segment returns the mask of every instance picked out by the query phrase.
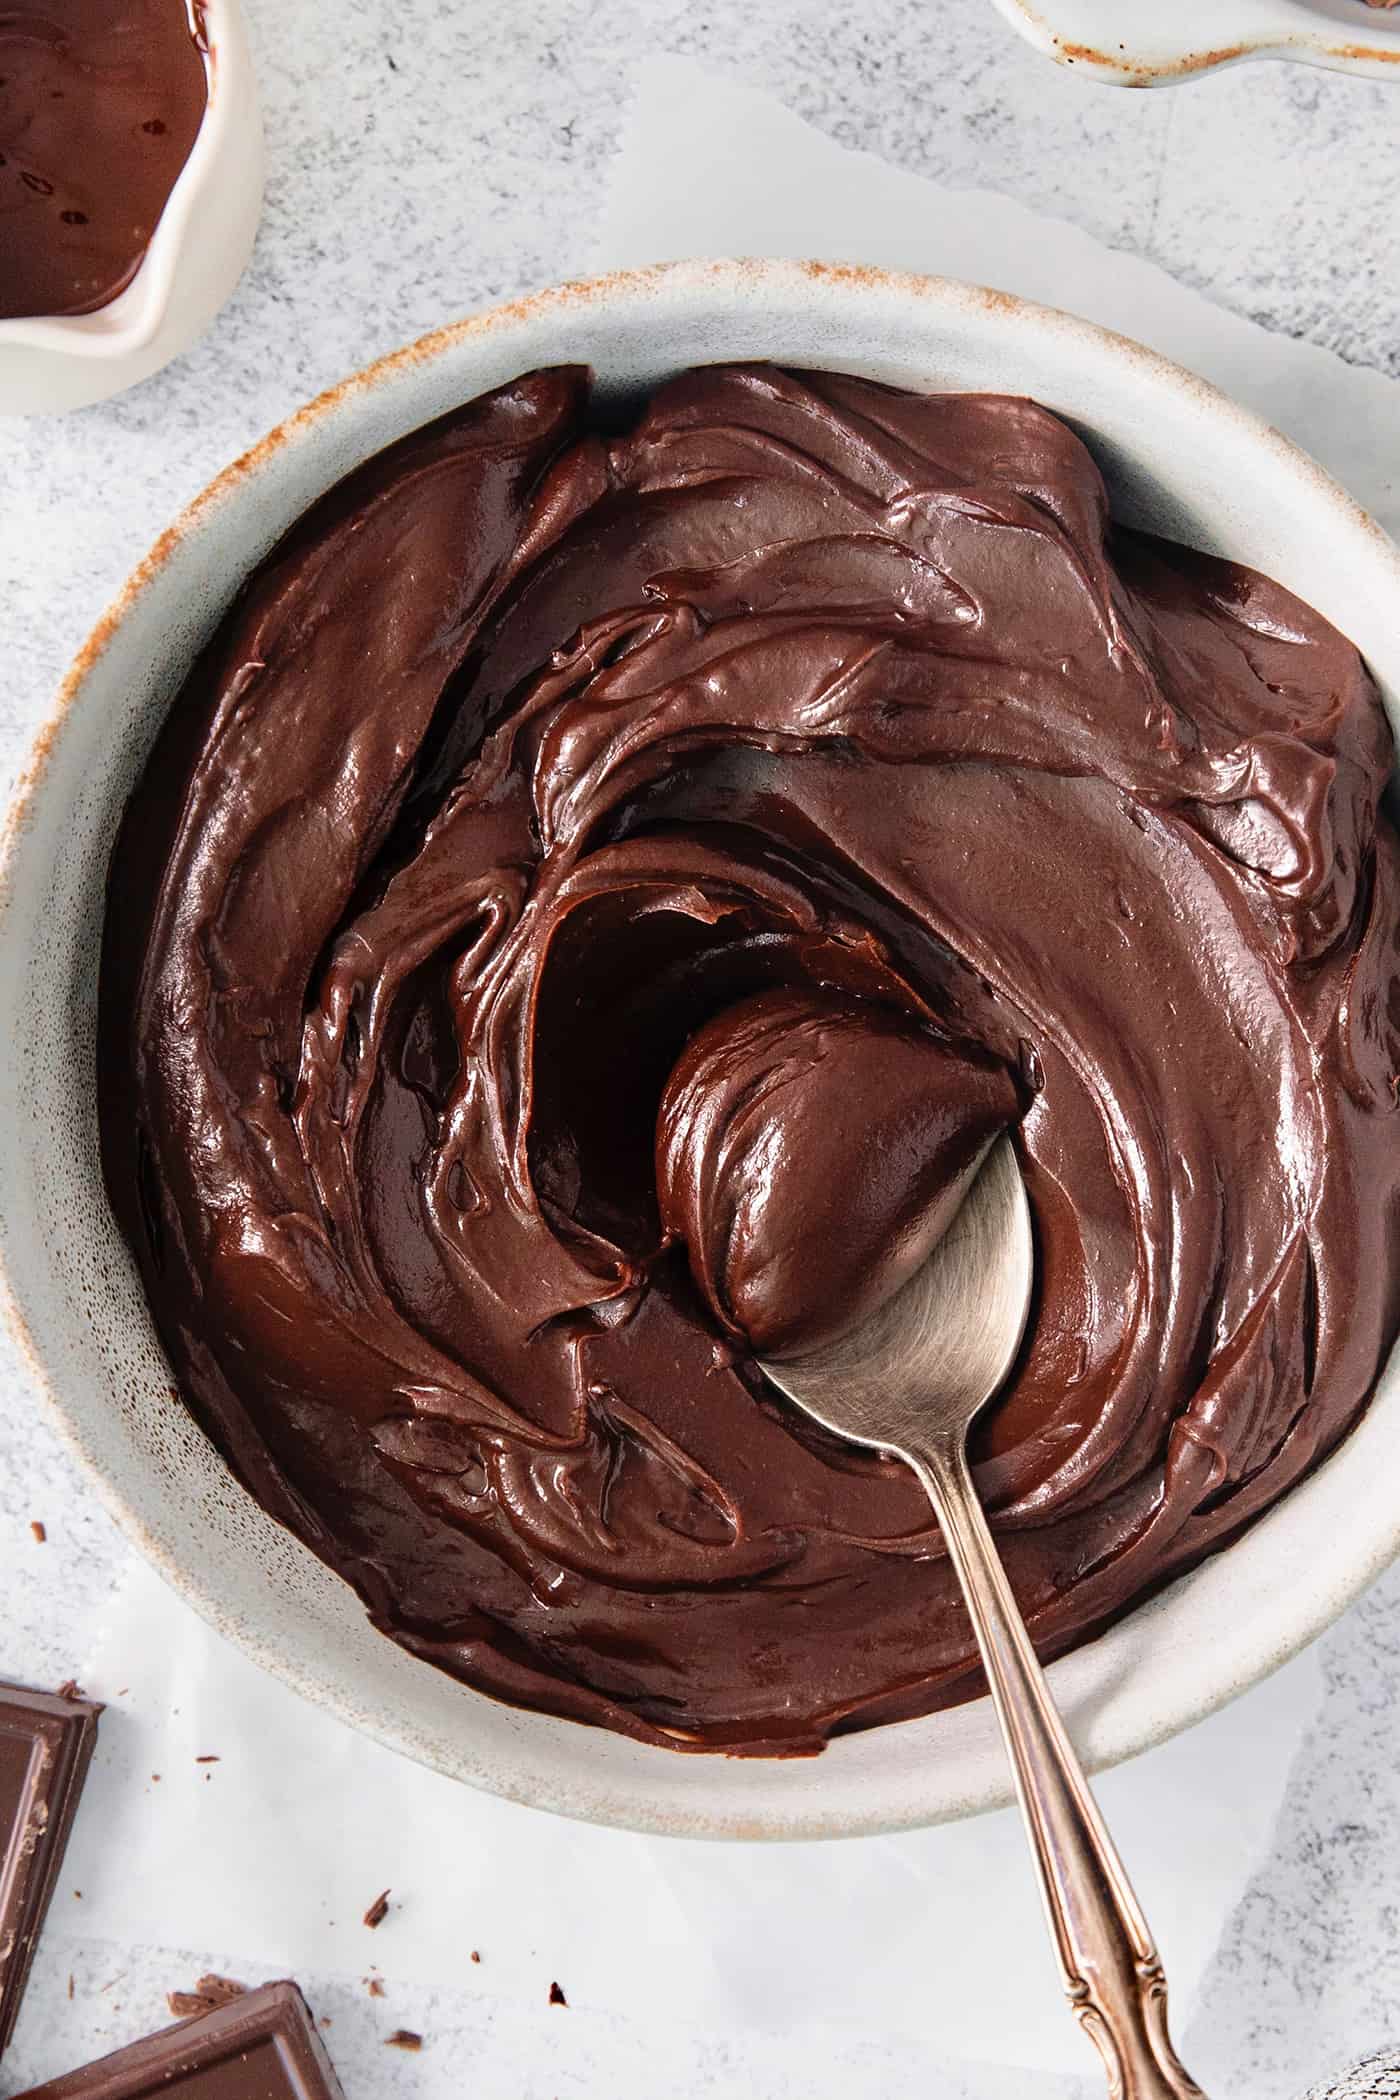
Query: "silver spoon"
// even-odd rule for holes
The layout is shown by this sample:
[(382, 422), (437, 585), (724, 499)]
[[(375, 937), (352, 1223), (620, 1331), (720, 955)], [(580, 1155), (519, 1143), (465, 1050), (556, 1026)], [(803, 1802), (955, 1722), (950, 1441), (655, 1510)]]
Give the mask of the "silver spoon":
[(934, 1508), (969, 1611), (1012, 1767), (1071, 2010), (1102, 2053), (1112, 2100), (1182, 2100), (1201, 2091), (1178, 2061), (1168, 2033), (1166, 1980), (1154, 1942), (1051, 1696), (974, 1489), (967, 1456), (969, 1426), (1009, 1374), (1024, 1331), (1034, 1275), (1028, 1203), (1011, 1141), (1004, 1136), (994, 1145), (950, 1231), (925, 1266), (883, 1307), (828, 1348), (798, 1360), (762, 1364), (766, 1375), (796, 1404), (835, 1434), (901, 1459), (916, 1472)]

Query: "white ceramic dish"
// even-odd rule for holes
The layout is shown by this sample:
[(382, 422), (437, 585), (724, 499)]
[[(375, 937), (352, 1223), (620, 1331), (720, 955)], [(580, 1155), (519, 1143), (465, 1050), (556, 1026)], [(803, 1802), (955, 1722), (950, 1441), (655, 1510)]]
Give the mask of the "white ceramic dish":
[(993, 0), (995, 4), (1032, 44), (1086, 77), (1130, 87), (1169, 86), (1221, 67), (1260, 58), (1283, 58), (1400, 82), (1400, 10), (1372, 9), (1359, 0)]
[(106, 399), (154, 373), (191, 345), (202, 334), (237, 285), (253, 248), (263, 197), (263, 143), (256, 82), (239, 0), (206, 0), (205, 27), (209, 48), (209, 100), (198, 134), (133, 280), (117, 298), (88, 315), (0, 320), (0, 413), (62, 412)]
[[(93, 1096), (95, 979), (108, 853), (121, 808), (186, 667), (243, 575), (322, 489), (388, 441), (527, 368), (560, 361), (591, 362), (610, 391), (640, 389), (693, 362), (748, 356), (855, 370), (898, 384), (1027, 391), (1089, 434), (1124, 516), (1261, 567), (1312, 599), (1364, 648), (1394, 705), (1400, 700), (1400, 554), (1313, 462), (1202, 382), (1126, 340), (1049, 310), (948, 281), (799, 263), (682, 263), (549, 291), (452, 326), (393, 356), (308, 406), (222, 475), (157, 544), (79, 656), (22, 777), (0, 860), (0, 1263), (15, 1328), (62, 1427), (135, 1542), (213, 1625), (319, 1703), (412, 1756), (482, 1787), (586, 1819), (676, 1833), (792, 1837), (869, 1832), (955, 1817), (1007, 1799), (1006, 1766), (987, 1703), (839, 1740), (819, 1759), (770, 1762), (679, 1755), (490, 1702), (411, 1659), (371, 1629), (353, 1592), (268, 1519), (236, 1485), (173, 1394), (136, 1275), (102, 1194)], [(1095, 1765), (1121, 1758), (1174, 1732), (1263, 1675), (1317, 1634), (1400, 1549), (1400, 1373), (1393, 1366), (1365, 1420), (1338, 1454), (1247, 1536), (1051, 1672), (1078, 1741)]]

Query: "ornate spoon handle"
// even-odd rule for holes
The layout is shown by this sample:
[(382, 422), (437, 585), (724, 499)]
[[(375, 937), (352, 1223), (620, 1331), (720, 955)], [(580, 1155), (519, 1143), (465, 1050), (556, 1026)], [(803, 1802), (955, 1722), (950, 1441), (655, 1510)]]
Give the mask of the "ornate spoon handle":
[(963, 1439), (951, 1433), (905, 1453), (934, 1505), (968, 1607), (1011, 1762), (1071, 2009), (1102, 2054), (1113, 2100), (1200, 2100), (1201, 2091), (1176, 2058), (1168, 2032), (1166, 1979), (1153, 1940), (1055, 1705), (1024, 1625), (971, 1479)]

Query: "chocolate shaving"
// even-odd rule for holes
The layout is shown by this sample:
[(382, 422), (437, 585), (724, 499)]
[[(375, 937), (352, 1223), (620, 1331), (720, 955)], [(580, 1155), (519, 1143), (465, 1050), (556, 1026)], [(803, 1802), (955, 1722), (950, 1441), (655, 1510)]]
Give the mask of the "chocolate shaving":
[(549, 2005), (563, 2007), (567, 2009), (568, 2001), (559, 1983), (555, 1981), (550, 1984), (549, 1997)]
[(177, 2018), (191, 2018), (212, 2011), (245, 1995), (248, 1987), (234, 1980), (212, 1973), (201, 1976), (193, 1989), (188, 1991), (172, 1991), (167, 1993), (167, 2003), (172, 2014)]
[(45, 1543), (47, 1539), (46, 1527), (42, 1521), (32, 1519), (30, 1527), (34, 1540), (38, 1543)]
[(388, 1914), (390, 1889), (385, 1889), (372, 1903), (363, 1916), (363, 1924), (370, 1929), (377, 1929)]
[(408, 2029), (399, 2029), (386, 2038), (385, 2045), (412, 2052), (420, 2051), (424, 2043), (421, 2034)]

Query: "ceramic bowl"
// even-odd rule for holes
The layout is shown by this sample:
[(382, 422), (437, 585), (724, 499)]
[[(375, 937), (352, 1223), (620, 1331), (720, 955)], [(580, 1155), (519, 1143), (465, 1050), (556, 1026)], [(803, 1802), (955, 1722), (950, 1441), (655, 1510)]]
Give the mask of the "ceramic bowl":
[[(0, 1266), (13, 1325), (60, 1426), (135, 1543), (214, 1626), (310, 1698), (415, 1759), (500, 1794), (593, 1821), (700, 1836), (807, 1837), (894, 1829), (967, 1814), (1008, 1799), (1007, 1771), (988, 1702), (839, 1739), (820, 1758), (770, 1761), (679, 1754), (492, 1702), (409, 1657), (372, 1629), (355, 1594), (256, 1507), (174, 1397), (133, 1263), (113, 1223), (101, 1182), (94, 1100), (94, 999), (108, 857), (121, 809), (186, 668), (245, 574), (326, 486), (399, 435), (533, 366), (590, 363), (607, 393), (632, 394), (695, 362), (751, 357), (848, 370), (911, 387), (1024, 391), (1070, 419), (1094, 446), (1122, 517), (1262, 568), (1314, 602), (1365, 650), (1393, 708), (1400, 697), (1400, 554), (1308, 457), (1201, 381), (1129, 341), (1048, 309), (956, 282), (788, 261), (665, 265), (544, 292), (453, 325), (382, 361), (301, 411), (217, 479), (158, 542), (80, 654), (22, 776), (0, 859)], [(1051, 1670), (1056, 1693), (1091, 1764), (1120, 1760), (1199, 1718), (1284, 1660), (1321, 1630), (1400, 1549), (1400, 1374), (1392, 1366), (1363, 1422), (1336, 1454), (1244, 1538)]]
[(1130, 87), (1169, 86), (1218, 68), (1259, 58), (1284, 58), (1400, 83), (1400, 10), (1373, 9), (1360, 0), (994, 0), (994, 4), (1037, 48), (1086, 77)]
[(203, 333), (239, 282), (253, 246), (263, 197), (263, 140), (254, 72), (239, 0), (206, 0), (204, 21), (209, 50), (209, 101), (193, 146), (166, 204), (138, 270), (125, 291), (96, 311), (78, 316), (0, 319), (0, 413), (62, 412), (99, 402), (145, 379), (183, 352)]

